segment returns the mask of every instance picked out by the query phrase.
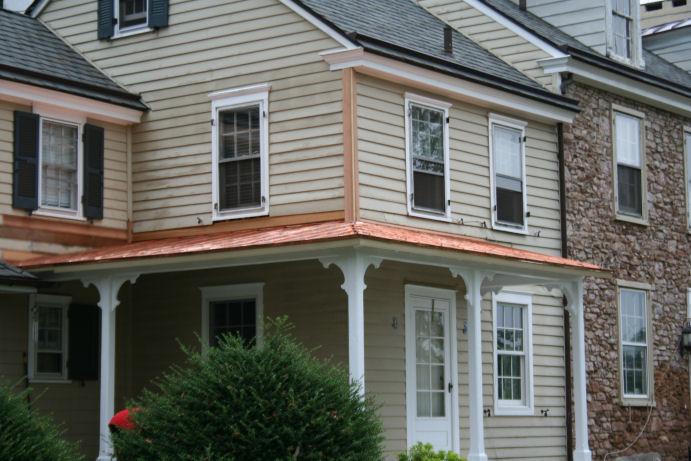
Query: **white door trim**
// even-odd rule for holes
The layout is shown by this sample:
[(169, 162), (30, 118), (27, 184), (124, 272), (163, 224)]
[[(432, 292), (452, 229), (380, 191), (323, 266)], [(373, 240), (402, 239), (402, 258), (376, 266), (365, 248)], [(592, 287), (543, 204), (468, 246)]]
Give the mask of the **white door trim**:
[(450, 449), (456, 453), (460, 453), (460, 437), (458, 399), (458, 369), (456, 315), (456, 290), (435, 288), (416, 285), (405, 284), (405, 301), (406, 379), (407, 446), (409, 447), (415, 444), (416, 396), (416, 390), (412, 384), (416, 382), (415, 349), (415, 340), (414, 321), (410, 321), (414, 316), (411, 300), (411, 296), (417, 296), (442, 299), (449, 301), (448, 337), (450, 352), (450, 358), (449, 371), (452, 387), (450, 402), (450, 423), (451, 445)]

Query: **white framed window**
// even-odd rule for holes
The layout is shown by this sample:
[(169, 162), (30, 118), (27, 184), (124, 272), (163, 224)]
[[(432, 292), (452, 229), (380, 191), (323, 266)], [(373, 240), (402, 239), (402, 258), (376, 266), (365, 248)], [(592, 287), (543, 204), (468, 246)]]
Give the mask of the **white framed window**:
[(211, 346), (216, 346), (221, 335), (229, 333), (238, 335), (250, 344), (255, 342), (259, 343), (262, 335), (262, 326), (261, 321), (263, 314), (263, 283), (252, 283), (248, 284), (241, 284), (205, 287), (201, 287), (202, 297), (202, 340)]
[(492, 223), (494, 229), (522, 233), (527, 233), (528, 229), (527, 220), (527, 201), (525, 157), (525, 128), (528, 123), (495, 114), (490, 114), (489, 121), (490, 151)]
[(608, 55), (613, 58), (624, 63), (637, 66), (642, 66), (643, 62), (641, 50), (642, 44), (640, 30), (640, 16), (638, 0), (607, 0), (607, 5), (608, 13), (606, 17), (606, 23), (608, 31), (607, 38), (607, 47)]
[(614, 178), (615, 210), (617, 219), (643, 224), (647, 224), (647, 191), (645, 147), (643, 132), (644, 120), (644, 114), (624, 107), (612, 105), (612, 120), (614, 163)]
[(532, 415), (534, 410), (532, 339), (532, 297), (527, 294), (511, 292), (502, 292), (493, 296), (493, 312), (494, 360), (494, 410), (496, 415)]
[(684, 133), (685, 170), (685, 190), (687, 222), (687, 228), (688, 232), (691, 232), (691, 127), (686, 127)]
[(405, 126), (406, 140), (406, 157), (408, 204), (408, 213), (413, 216), (444, 220), (450, 220), (449, 138), (448, 128), (450, 104), (410, 93), (405, 93), (405, 106), (406, 122)]
[(30, 381), (39, 382), (62, 382), (67, 381), (68, 327), (68, 308), (71, 298), (66, 296), (48, 295), (31, 295), (31, 303), (29, 311), (29, 330), (28, 377)]
[(115, 21), (115, 36), (121, 36), (150, 30), (148, 23), (149, 4), (149, 0), (112, 0), (115, 2), (113, 11)]
[(619, 320), (619, 340), (620, 350), (619, 359), (622, 403), (626, 405), (648, 405), (653, 404), (653, 384), (650, 309), (650, 285), (619, 280), (617, 284), (617, 289)]
[(265, 215), (269, 214), (268, 157), (268, 93), (271, 85), (262, 84), (213, 93), (208, 96), (212, 99), (212, 187), (213, 219), (217, 220)]

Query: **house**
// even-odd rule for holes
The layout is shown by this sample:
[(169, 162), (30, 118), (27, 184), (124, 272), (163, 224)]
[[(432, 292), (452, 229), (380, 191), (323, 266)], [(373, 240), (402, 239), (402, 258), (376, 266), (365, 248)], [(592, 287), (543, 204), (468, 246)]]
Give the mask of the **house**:
[[(28, 252), (45, 253), (37, 242), (58, 241), (67, 229), (83, 229), (80, 252), (69, 246), (33, 259), (14, 258), (15, 264), (44, 282), (35, 294), (0, 294), (0, 337), (11, 331), (14, 350), (27, 350), (30, 385), (46, 394), (35, 404), (66, 423), (68, 437), (83, 440), (85, 454), (101, 461), (111, 459), (107, 425), (111, 416), (156, 376), (183, 357), (175, 341), (196, 345), (195, 332), (211, 344), (218, 333), (261, 336), (261, 318), (287, 314), (304, 344), (347, 366), (352, 377), (381, 402), (387, 457), (420, 440), (467, 455), (470, 460), (566, 458), (567, 369), (563, 337), (572, 336), (576, 459), (589, 460), (582, 280), (610, 276), (596, 264), (561, 258), (558, 125), (572, 121), (579, 111), (576, 101), (548, 90), (409, 0), (313, 0), (183, 1), (38, 1), (29, 10), (36, 28), (46, 26), (118, 85), (118, 93), (142, 118), (105, 125), (105, 180), (122, 180), (104, 191), (103, 218), (79, 209), (58, 216), (3, 203), (3, 224), (23, 221)], [(12, 139), (13, 111), (40, 113), (40, 105), (3, 100), (3, 139)], [(20, 378), (21, 356), (7, 354), (8, 346), (0, 349), (10, 379)], [(12, 175), (13, 143), (7, 141), (0, 150), (4, 178)], [(66, 320), (71, 308), (80, 312), (79, 329)]]
[(420, 0), (420, 4), (475, 41), (558, 94), (577, 100), (583, 111), (562, 127), (564, 193), (564, 257), (593, 262), (612, 271), (613, 278), (584, 281), (590, 450), (596, 458), (654, 452), (669, 460), (686, 458), (691, 438), (689, 363), (679, 350), (681, 331), (691, 313), (687, 310), (691, 300), (691, 217), (689, 151), (691, 144), (691, 76), (646, 50), (638, 33), (621, 34), (621, 30), (640, 31), (638, 2), (625, 1), (551, 2), (535, 0), (529, 3), (493, 0), (446, 3), (432, 0)]
[(687, 71), (691, 71), (691, 40), (688, 35), (691, 30), (691, 4), (683, 0), (651, 1), (640, 6), (643, 47), (670, 62)]

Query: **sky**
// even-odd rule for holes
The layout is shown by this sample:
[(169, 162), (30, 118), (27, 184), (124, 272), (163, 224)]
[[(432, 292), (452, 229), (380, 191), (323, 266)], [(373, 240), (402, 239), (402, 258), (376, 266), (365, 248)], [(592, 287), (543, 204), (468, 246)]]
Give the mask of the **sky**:
[(4, 8), (11, 10), (22, 11), (24, 11), (28, 6), (31, 2), (33, 0), (4, 0)]

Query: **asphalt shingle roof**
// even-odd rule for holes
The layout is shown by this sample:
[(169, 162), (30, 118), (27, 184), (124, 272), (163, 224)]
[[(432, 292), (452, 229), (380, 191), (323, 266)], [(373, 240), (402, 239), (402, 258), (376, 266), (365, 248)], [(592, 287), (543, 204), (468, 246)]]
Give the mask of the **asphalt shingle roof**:
[(118, 85), (70, 47), (38, 20), (22, 14), (0, 9), (0, 78), (64, 92), (145, 111), (146, 106), (140, 102), (139, 96), (130, 93)]
[(534, 81), (483, 48), (456, 30), (452, 30), (453, 53), (444, 52), (444, 22), (410, 0), (298, 0), (302, 5), (346, 36), (369, 51), (432, 68), (436, 70), (543, 101), (577, 110), (577, 102), (547, 91)]
[(7, 282), (18, 282), (33, 283), (37, 281), (37, 277), (27, 272), (15, 267), (1, 261), (0, 262), (0, 283)]
[(553, 45), (587, 62), (604, 67), (632, 78), (690, 96), (691, 92), (691, 74), (652, 53), (644, 49), (642, 54), (646, 65), (642, 70), (636, 69), (618, 62), (602, 55), (529, 11), (521, 10), (516, 4), (509, 0), (481, 0), (486, 4)]

